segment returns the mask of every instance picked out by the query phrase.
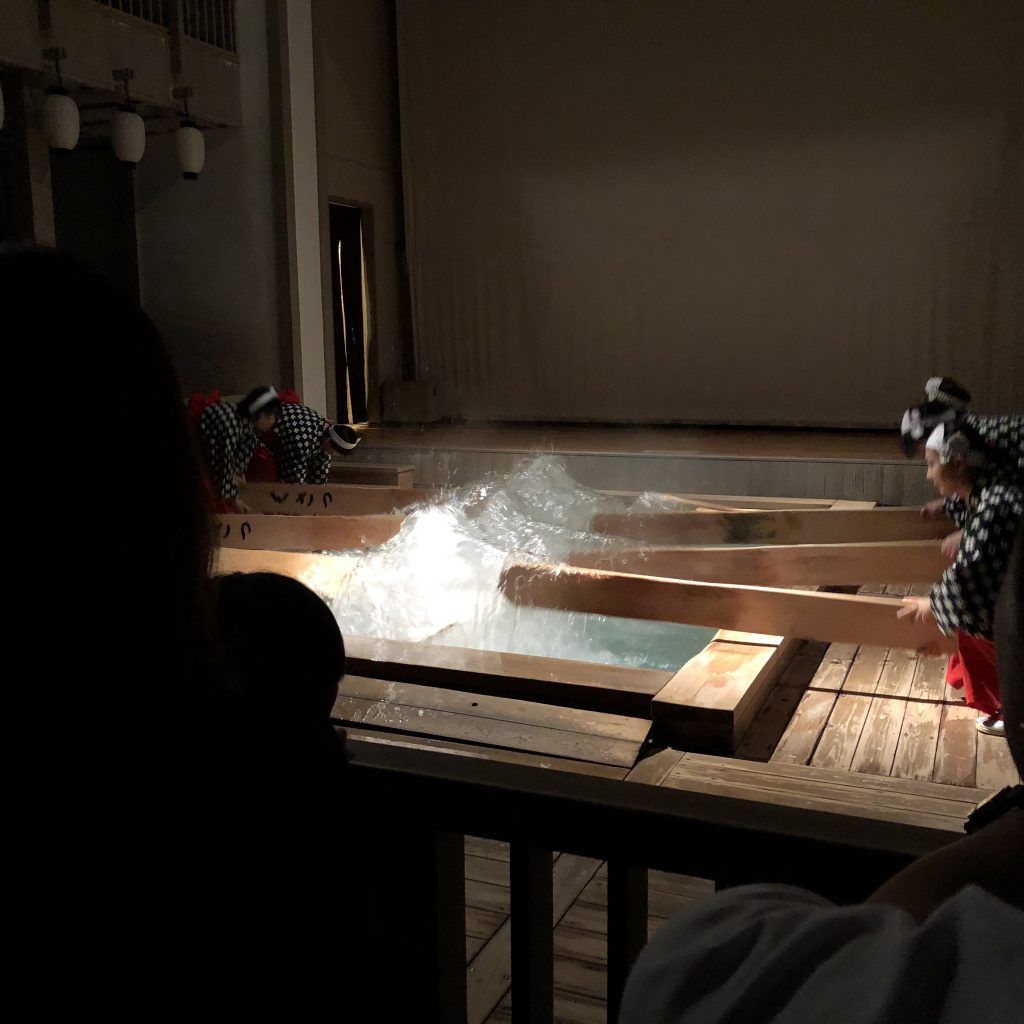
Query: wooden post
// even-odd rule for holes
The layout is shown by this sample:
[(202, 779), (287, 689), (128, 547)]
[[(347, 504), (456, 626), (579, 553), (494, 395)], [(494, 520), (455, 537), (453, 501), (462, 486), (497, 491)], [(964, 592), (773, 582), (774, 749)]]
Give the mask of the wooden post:
[(845, 642), (911, 649), (931, 648), (952, 653), (955, 643), (941, 634), (933, 622), (918, 623), (896, 617), (902, 603), (900, 599), (665, 579), (545, 564), (535, 565), (519, 563), (511, 565), (502, 573), (501, 590), (517, 604), (755, 632), (829, 642)]
[(512, 842), (510, 850), (512, 1008), (513, 1024), (554, 1024), (553, 952), (553, 902), (552, 851), (530, 847), (523, 842)]
[(600, 514), (593, 517), (592, 528), (594, 532), (639, 540), (652, 544), (682, 545), (689, 544), (825, 544), (845, 542), (870, 542), (939, 539), (954, 530), (952, 522), (944, 517), (939, 519), (923, 518), (917, 508), (704, 512), (665, 512), (638, 514)]
[(349, 918), (342, 909), (337, 926), (352, 932), (352, 964), (338, 966), (357, 971), (353, 978), (351, 998), (342, 992), (338, 999), (357, 1010), (355, 1019), (377, 1019), (383, 1021), (422, 1021), (428, 1024), (466, 1024), (467, 1014), (464, 835), (433, 831), (425, 820), (412, 827), (386, 824), (367, 830), (354, 829), (343, 858), (345, 875), (369, 890), (357, 889), (351, 894)]
[(648, 873), (646, 868), (611, 860), (608, 864), (608, 945), (607, 1002), (609, 1022), (617, 1020), (622, 997), (629, 972), (636, 958), (647, 942), (648, 922)]

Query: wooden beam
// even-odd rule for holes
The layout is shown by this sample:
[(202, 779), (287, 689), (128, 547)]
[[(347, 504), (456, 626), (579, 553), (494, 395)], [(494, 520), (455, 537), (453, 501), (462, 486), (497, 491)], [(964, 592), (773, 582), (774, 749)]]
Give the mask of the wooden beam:
[(421, 643), (352, 636), (345, 639), (349, 671), (356, 674), (400, 682), (443, 687), (448, 690), (474, 692), (645, 718), (649, 717), (652, 698), (669, 682), (674, 673), (667, 671), (600, 664)]
[(401, 527), (403, 517), (398, 515), (329, 516), (222, 515), (217, 517), (218, 537), (220, 546), (289, 551), (351, 550), (376, 546), (392, 538)]
[(574, 552), (565, 559), (568, 565), (677, 579), (787, 587), (804, 584), (831, 585), (853, 585), (898, 581), (906, 583), (932, 583), (937, 581), (948, 564), (936, 540), (870, 543), (700, 547), (656, 547)]
[(359, 515), (388, 514), (421, 501), (426, 501), (438, 492), (430, 488), (397, 487), (337, 484), (317, 485), (298, 485), (275, 483), (249, 483), (240, 488), (240, 497), (253, 513), (283, 515)]
[(953, 652), (954, 644), (931, 623), (918, 623), (896, 617), (902, 601), (892, 598), (674, 580), (545, 564), (515, 564), (504, 569), (500, 585), (505, 595), (518, 604), (729, 629), (746, 630), (827, 642), (835, 641), (914, 649), (936, 644), (938, 649)]
[(825, 544), (845, 542), (872, 542), (939, 539), (953, 530), (953, 524), (947, 519), (929, 519), (922, 517), (918, 508), (894, 508), (890, 509), (869, 509), (708, 512), (699, 513), (671, 512), (628, 514), (601, 514), (594, 516), (591, 527), (594, 532), (639, 540), (651, 544), (677, 545), (696, 544)]
[(322, 597), (328, 600), (337, 593), (358, 562), (354, 557), (339, 555), (321, 555), (306, 553), (236, 548), (220, 548), (215, 551), (214, 568), (215, 573), (252, 572), (271, 572), (292, 577), (308, 586)]

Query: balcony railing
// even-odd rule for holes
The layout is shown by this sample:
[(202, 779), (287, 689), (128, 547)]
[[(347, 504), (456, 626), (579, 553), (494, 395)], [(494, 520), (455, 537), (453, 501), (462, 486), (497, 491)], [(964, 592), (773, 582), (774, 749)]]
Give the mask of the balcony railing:
[(754, 882), (799, 883), (840, 901), (860, 900), (912, 859), (955, 838), (946, 823), (935, 827), (909, 811), (904, 815), (828, 802), (819, 807), (765, 800), (741, 786), (734, 793), (687, 791), (349, 738), (348, 780), (342, 797), (352, 828), (334, 909), (339, 927), (352, 936), (353, 963), (344, 965), (360, 986), (338, 996), (341, 1010), (362, 991), (370, 993), (374, 1020), (466, 1023), (467, 1004), (464, 836), (477, 836), (510, 843), (512, 1020), (548, 1024), (553, 1021), (552, 850), (600, 859), (608, 863), (608, 1020), (614, 1020), (631, 963), (647, 940), (647, 868), (715, 879), (717, 886)]
[(117, 12), (169, 30), (173, 29), (176, 19), (180, 15), (181, 31), (187, 37), (233, 54), (237, 53), (237, 45), (235, 11), (235, 0), (93, 0), (101, 5)]

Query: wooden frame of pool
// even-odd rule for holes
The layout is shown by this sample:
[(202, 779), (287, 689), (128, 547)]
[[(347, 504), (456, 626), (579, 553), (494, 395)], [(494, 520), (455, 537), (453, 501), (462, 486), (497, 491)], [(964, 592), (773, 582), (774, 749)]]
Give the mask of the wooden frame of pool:
[[(788, 637), (721, 629), (702, 650), (674, 672), (453, 647), (428, 642), (412, 643), (347, 635), (348, 670), (351, 675), (563, 707), (628, 716), (651, 721), (650, 742), (703, 752), (732, 752), (801, 643)], [(339, 485), (305, 486), (266, 484), (247, 486), (242, 495), (252, 511), (246, 515), (219, 517), (222, 545), (218, 553), (217, 571), (274, 571), (307, 580), (333, 556), (315, 555), (314, 550), (370, 548), (391, 538), (402, 525), (401, 509), (437, 493), (426, 489)], [(870, 504), (707, 495), (675, 495), (682, 510), (827, 510), (834, 506), (868, 508)]]

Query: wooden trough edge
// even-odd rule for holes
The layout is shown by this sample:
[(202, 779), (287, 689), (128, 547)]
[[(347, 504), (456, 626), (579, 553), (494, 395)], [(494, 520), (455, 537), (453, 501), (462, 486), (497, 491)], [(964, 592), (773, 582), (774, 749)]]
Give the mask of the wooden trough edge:
[(947, 518), (924, 518), (918, 508), (851, 509), (850, 508), (774, 511), (620, 513), (595, 515), (591, 524), (593, 532), (642, 541), (654, 545), (718, 544), (827, 544), (843, 542), (877, 542), (940, 539), (955, 528)]
[(287, 551), (357, 550), (380, 545), (394, 537), (400, 530), (404, 517), (400, 515), (325, 516), (246, 515), (219, 515), (216, 521), (219, 542), (222, 547), (230, 547)]
[(949, 563), (936, 540), (759, 546), (633, 547), (620, 549), (572, 552), (564, 561), (577, 567), (695, 581), (787, 587), (802, 585), (834, 586), (873, 583), (935, 583)]
[(896, 618), (902, 603), (901, 599), (670, 579), (549, 564), (516, 563), (503, 570), (500, 587), (511, 600), (524, 605), (731, 629), (744, 629), (825, 642), (846, 642), (917, 650), (929, 648), (950, 653), (955, 649), (953, 641), (942, 634), (933, 623)]

